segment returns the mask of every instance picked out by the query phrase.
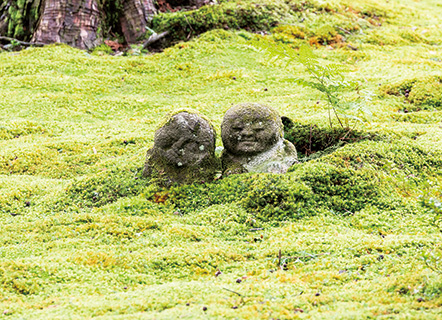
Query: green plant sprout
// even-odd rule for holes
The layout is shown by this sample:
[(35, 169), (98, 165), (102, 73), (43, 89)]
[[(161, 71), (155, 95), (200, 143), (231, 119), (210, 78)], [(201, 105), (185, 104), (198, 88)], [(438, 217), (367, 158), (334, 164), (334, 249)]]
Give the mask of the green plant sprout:
[[(299, 85), (317, 90), (324, 95), (329, 106), (328, 110), (330, 127), (333, 127), (332, 114), (333, 114), (341, 127), (350, 131), (349, 125), (351, 120), (355, 120), (359, 122), (363, 122), (363, 116), (372, 116), (368, 107), (373, 95), (370, 91), (361, 91), (359, 82), (346, 79), (345, 73), (351, 71), (344, 65), (331, 63), (323, 64), (308, 45), (301, 45), (299, 52), (284, 44), (279, 44), (272, 46), (265, 45), (261, 42), (255, 41), (254, 46), (266, 50), (274, 61), (285, 63), (287, 66), (295, 62), (302, 64), (310, 75), (310, 79), (294, 78), (293, 82)], [(356, 90), (359, 98), (355, 101), (348, 101), (344, 99), (343, 94), (346, 90)]]

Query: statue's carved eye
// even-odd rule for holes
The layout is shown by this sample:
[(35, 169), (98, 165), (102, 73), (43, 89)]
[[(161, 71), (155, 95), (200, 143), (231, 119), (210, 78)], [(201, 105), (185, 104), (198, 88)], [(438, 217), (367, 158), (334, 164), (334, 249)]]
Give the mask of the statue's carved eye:
[(237, 126), (236, 126), (232, 128), (233, 130), (239, 132), (243, 130), (243, 127)]
[(171, 148), (173, 146), (174, 142), (174, 141), (167, 140), (165, 141), (160, 141), (157, 143), (158, 147), (159, 147), (166, 150)]

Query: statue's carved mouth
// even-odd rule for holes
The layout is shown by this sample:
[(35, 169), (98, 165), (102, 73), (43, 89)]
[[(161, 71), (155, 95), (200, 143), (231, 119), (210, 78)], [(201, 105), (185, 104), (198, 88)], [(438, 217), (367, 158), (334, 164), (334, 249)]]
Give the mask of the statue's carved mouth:
[(240, 145), (254, 145), (258, 142), (255, 140), (241, 140), (241, 141), (237, 143)]

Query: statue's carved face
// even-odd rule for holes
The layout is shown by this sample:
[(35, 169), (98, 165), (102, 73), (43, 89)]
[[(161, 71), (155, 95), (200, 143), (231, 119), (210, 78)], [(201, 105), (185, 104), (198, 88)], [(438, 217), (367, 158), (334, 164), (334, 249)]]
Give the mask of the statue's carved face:
[(236, 155), (255, 155), (266, 151), (273, 147), (281, 138), (281, 125), (271, 110), (265, 107), (252, 105), (248, 107), (234, 107), (227, 112), (222, 125), (222, 140), (227, 151)]
[(204, 120), (193, 114), (185, 113), (180, 113), (173, 116), (169, 122), (158, 130), (155, 135), (154, 147), (156, 148), (158, 153), (166, 163), (180, 167), (191, 166), (196, 165), (208, 157), (211, 157), (211, 152), (213, 152), (215, 143), (213, 130), (209, 124)]

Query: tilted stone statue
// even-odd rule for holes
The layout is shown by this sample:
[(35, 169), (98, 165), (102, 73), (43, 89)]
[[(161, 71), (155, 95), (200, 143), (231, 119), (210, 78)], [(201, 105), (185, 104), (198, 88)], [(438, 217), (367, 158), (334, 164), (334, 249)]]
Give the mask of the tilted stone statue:
[(223, 171), (226, 175), (234, 173), (258, 172), (285, 173), (291, 165), (297, 161), (297, 153), (293, 144), (283, 138), (284, 133), (281, 118), (277, 112), (268, 106), (260, 104), (247, 103), (235, 106), (228, 110), (225, 115), (221, 127), (221, 133), (224, 149), (222, 156)]
[(218, 161), (215, 156), (215, 149), (216, 135), (213, 126), (206, 120), (194, 113), (183, 111), (171, 116), (164, 125), (155, 132), (153, 148), (147, 152), (145, 166), (143, 175), (156, 179), (158, 183), (169, 187), (172, 183), (185, 184), (196, 182), (211, 181), (219, 168)]

